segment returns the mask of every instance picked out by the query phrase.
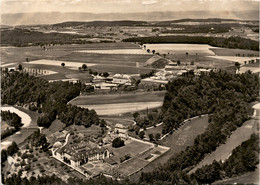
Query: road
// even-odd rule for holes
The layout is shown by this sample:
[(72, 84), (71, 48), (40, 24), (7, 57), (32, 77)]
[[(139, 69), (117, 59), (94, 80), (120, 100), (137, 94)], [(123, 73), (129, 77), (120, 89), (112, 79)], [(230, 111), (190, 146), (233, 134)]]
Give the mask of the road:
[[(18, 146), (20, 144), (35, 131), (38, 129), (37, 122), (37, 120), (40, 114), (37, 113), (21, 107), (15, 106), (5, 106), (5, 105), (1, 107), (1, 110), (5, 110), (9, 109), (5, 107), (10, 107), (10, 111), (15, 110), (20, 110), (16, 113), (20, 116), (22, 116), (22, 120), (26, 120), (26, 121), (25, 125), (21, 128), (21, 130), (9, 136), (1, 141), (1, 150), (3, 149), (7, 149), (8, 147), (13, 141), (17, 143)], [(21, 113), (23, 114), (20, 114)]]

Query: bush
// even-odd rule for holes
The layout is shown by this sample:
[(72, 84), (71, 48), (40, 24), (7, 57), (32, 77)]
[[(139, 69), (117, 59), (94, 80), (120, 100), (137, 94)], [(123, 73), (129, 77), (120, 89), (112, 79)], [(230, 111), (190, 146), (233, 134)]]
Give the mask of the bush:
[(112, 147), (117, 148), (122, 147), (120, 146), (124, 146), (124, 141), (119, 137), (117, 138), (115, 138), (112, 143)]

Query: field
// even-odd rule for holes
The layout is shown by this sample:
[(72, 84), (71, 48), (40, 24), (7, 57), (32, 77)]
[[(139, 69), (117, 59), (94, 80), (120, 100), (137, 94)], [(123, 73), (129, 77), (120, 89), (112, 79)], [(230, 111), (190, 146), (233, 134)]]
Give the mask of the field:
[(235, 55), (240, 54), (240, 56), (243, 56), (243, 54), (246, 56), (248, 56), (248, 54), (252, 54), (256, 56), (259, 56), (259, 52), (258, 51), (246, 50), (240, 49), (236, 49), (220, 48), (215, 47), (211, 48), (208, 49), (212, 50), (215, 54), (215, 55), (222, 56), (237, 56)]
[(161, 106), (163, 101), (165, 91), (159, 91), (157, 92), (140, 92), (121, 94), (99, 95), (94, 95), (90, 96), (82, 95), (70, 101), (71, 104), (86, 108), (93, 109), (100, 115), (107, 115), (120, 114), (129, 112), (133, 112), (141, 110), (149, 109), (159, 107)]
[(235, 62), (239, 62), (240, 64), (244, 64), (245, 61), (247, 61), (247, 62), (251, 60), (255, 60), (256, 62), (256, 59), (260, 59), (259, 57), (245, 57), (229, 56), (208, 56), (208, 57), (216, 59), (225, 60)]
[[(161, 145), (171, 148), (168, 152), (163, 155), (150, 163), (141, 171), (144, 172), (148, 172), (153, 170), (159, 166), (157, 165), (160, 165), (166, 163), (171, 157), (180, 152), (184, 150), (188, 146), (192, 146), (194, 142), (195, 137), (200, 134), (201, 134), (205, 131), (208, 126), (209, 122), (208, 121), (208, 117), (207, 115), (205, 116), (199, 117), (192, 119), (189, 121), (183, 124), (177, 131), (173, 132), (173, 134), (166, 137), (158, 143)], [(133, 175), (130, 180), (132, 179), (135, 180), (140, 176), (140, 173)]]
[(117, 49), (111, 50), (108, 49), (104, 50), (81, 50), (76, 52), (89, 53), (105, 54), (144, 54), (149, 55), (146, 50), (138, 49)]
[(162, 53), (179, 54), (186, 54), (186, 52), (193, 55), (197, 53), (198, 54), (203, 54), (214, 55), (214, 52), (211, 51), (210, 48), (214, 48), (214, 47), (204, 44), (144, 44), (146, 45), (146, 49), (154, 50), (157, 52)]
[[(115, 155), (111, 158), (119, 164), (119, 166), (115, 168), (117, 169), (115, 170), (119, 172), (120, 176), (126, 177), (138, 171), (155, 159), (164, 153), (169, 149), (161, 146), (155, 146), (154, 144), (146, 142), (145, 142), (132, 138), (125, 141), (125, 146), (118, 148), (114, 148), (111, 146), (107, 148), (112, 151)], [(122, 163), (120, 162), (120, 158), (126, 155), (126, 154), (130, 154), (131, 158), (128, 160)]]
[(218, 68), (222, 68), (234, 65), (232, 61), (226, 60), (223, 58), (212, 58), (216, 56), (208, 56), (208, 57), (204, 55), (189, 55), (181, 54), (178, 54), (174, 55), (166, 55), (166, 59), (167, 58), (173, 61), (180, 61), (181, 63), (181, 65), (190, 65), (191, 61), (192, 62), (199, 67), (208, 68), (214, 68), (214, 67)]
[(124, 103), (143, 102), (151, 102), (155, 101), (162, 102), (164, 98), (165, 91), (155, 91), (151, 92), (135, 92), (118, 94), (100, 95), (81, 95), (77, 97), (71, 101), (69, 102), (73, 105), (92, 105), (107, 104)]

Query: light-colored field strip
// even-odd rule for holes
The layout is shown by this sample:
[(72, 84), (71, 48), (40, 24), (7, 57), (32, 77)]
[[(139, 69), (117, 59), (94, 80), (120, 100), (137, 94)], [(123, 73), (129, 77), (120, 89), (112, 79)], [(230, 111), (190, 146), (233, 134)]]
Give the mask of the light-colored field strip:
[(249, 62), (247, 61), (252, 60), (260, 59), (259, 57), (244, 57), (228, 56), (206, 56), (209, 57), (217, 59), (226, 60), (235, 62), (239, 62), (240, 64), (244, 64), (244, 60), (245, 61)]
[(1, 64), (1, 67), (5, 67), (13, 65), (17, 65), (17, 63), (8, 63), (6, 64)]
[(260, 68), (258, 67), (241, 67), (239, 71), (239, 73), (244, 73), (249, 70), (253, 72), (254, 73), (260, 72)]
[(111, 104), (93, 105), (77, 105), (77, 106), (90, 109), (94, 109), (97, 113), (99, 115), (110, 115), (121, 114), (129, 112), (133, 112), (147, 109), (156, 108), (162, 106), (163, 103), (161, 102), (136, 102), (134, 103), (125, 103)]
[(138, 49), (116, 49), (112, 50), (80, 50), (75, 52), (90, 53), (105, 54), (149, 54), (146, 50)]
[(51, 60), (41, 59), (43, 60), (39, 60), (31, 61), (30, 64), (35, 64), (48, 65), (61, 66), (61, 63), (64, 63), (65, 65), (65, 67), (67, 67), (78, 70), (78, 67), (82, 67), (83, 64), (85, 64), (89, 67), (94, 66), (97, 64), (87, 63), (73, 62), (65, 61)]
[(215, 53), (208, 48), (215, 48), (206, 44), (144, 44), (146, 45), (146, 49), (155, 50), (156, 52), (159, 51), (160, 53), (162, 52), (179, 53), (180, 51), (183, 53), (187, 53), (185, 52), (192, 53), (205, 53), (215, 55)]

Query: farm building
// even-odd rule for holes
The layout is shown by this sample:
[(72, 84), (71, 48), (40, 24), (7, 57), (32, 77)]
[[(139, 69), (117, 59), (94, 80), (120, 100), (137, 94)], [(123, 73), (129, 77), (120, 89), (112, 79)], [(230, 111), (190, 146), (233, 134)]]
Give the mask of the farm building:
[(131, 80), (129, 75), (121, 74), (116, 74), (113, 76), (113, 80), (112, 83), (116, 84), (120, 84), (131, 85)]
[(54, 157), (56, 157), (65, 162), (75, 167), (85, 164), (89, 161), (92, 161), (103, 160), (110, 157), (110, 153), (109, 150), (103, 147), (99, 148), (95, 147), (96, 148), (90, 148), (85, 144), (79, 144), (77, 145), (72, 147), (70, 146), (66, 146), (57, 150), (58, 151), (54, 152)]

